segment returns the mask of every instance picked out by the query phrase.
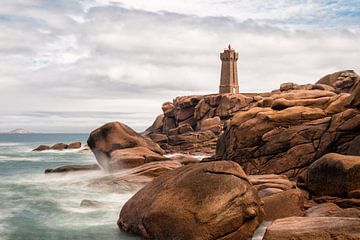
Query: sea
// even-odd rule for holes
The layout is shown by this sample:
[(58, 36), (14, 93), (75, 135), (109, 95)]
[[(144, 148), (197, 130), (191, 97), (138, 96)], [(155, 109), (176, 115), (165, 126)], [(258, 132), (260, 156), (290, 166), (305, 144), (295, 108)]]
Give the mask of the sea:
[[(0, 240), (130, 240), (141, 239), (138, 237), (122, 233), (116, 224), (122, 207), (135, 193), (137, 189), (130, 186), (122, 188), (115, 193), (102, 189), (89, 186), (89, 181), (107, 175), (105, 171), (89, 171), (60, 174), (44, 174), (45, 169), (71, 164), (92, 164), (97, 162), (91, 151), (83, 149), (57, 151), (53, 150), (38, 152), (31, 151), (41, 144), (50, 145), (61, 142), (66, 143), (80, 141), (85, 145), (88, 134), (0, 134)], [(80, 206), (81, 200), (90, 200), (102, 202), (103, 207), (97, 208)], [(261, 240), (268, 223), (263, 223), (255, 233), (253, 240)]]
[[(97, 162), (92, 152), (81, 149), (74, 150), (33, 152), (34, 148), (41, 144), (50, 145), (60, 142), (68, 143), (80, 141), (85, 145), (88, 134), (0, 134), (0, 240), (82, 240), (87, 239), (120, 240), (140, 239), (121, 232), (116, 224), (122, 206), (135, 192), (130, 190), (114, 193), (88, 186), (89, 180), (106, 175), (104, 171), (90, 171), (61, 174), (44, 174), (44, 169), (53, 168), (69, 164), (92, 164)], [(81, 200), (97, 200), (103, 203), (104, 207), (99, 208), (89, 207), (80, 207)]]

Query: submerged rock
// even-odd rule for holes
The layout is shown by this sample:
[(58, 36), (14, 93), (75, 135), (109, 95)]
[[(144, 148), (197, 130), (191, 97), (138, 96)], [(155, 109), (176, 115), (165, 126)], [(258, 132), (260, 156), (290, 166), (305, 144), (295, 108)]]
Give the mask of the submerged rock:
[(255, 189), (251, 185), (242, 169), (238, 164), (228, 161), (204, 163), (185, 166), (168, 172), (160, 176), (136, 193), (122, 208), (118, 222), (119, 227), (126, 232), (137, 234), (149, 239), (187, 239), (200, 239), (204, 240), (211, 239), (246, 239), (251, 237), (256, 228), (262, 222), (262, 209), (260, 205), (260, 200)]
[(91, 164), (87, 165), (67, 165), (59, 167), (52, 169), (47, 169), (45, 170), (45, 174), (52, 173), (62, 173), (66, 172), (83, 171), (100, 170), (100, 168), (98, 164)]
[(89, 200), (85, 199), (81, 201), (80, 206), (80, 207), (95, 208), (101, 208), (105, 206), (105, 204), (99, 201), (93, 200)]
[(308, 240), (331, 240), (333, 239), (350, 240), (360, 239), (360, 218), (352, 218), (330, 217), (290, 217), (276, 220), (270, 224), (267, 229), (263, 240), (287, 240), (291, 239)]

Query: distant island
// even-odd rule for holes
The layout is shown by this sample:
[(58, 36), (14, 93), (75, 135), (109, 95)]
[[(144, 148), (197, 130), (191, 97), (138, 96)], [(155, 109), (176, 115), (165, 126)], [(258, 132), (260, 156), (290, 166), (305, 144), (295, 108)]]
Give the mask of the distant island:
[(26, 134), (30, 132), (26, 129), (22, 128), (17, 128), (8, 132), (4, 132), (2, 133), (15, 134)]

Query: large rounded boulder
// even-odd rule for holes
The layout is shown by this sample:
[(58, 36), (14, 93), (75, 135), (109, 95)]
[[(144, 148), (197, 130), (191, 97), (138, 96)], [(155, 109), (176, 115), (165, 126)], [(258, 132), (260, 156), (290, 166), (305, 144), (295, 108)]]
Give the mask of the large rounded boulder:
[(255, 189), (250, 183), (241, 167), (236, 163), (229, 161), (220, 161), (188, 165), (165, 173), (148, 184), (133, 196), (122, 208), (118, 222), (119, 226), (123, 231), (140, 235), (145, 238), (162, 240), (173, 239), (183, 240), (194, 239), (208, 240), (217, 239), (249, 239), (262, 220), (263, 212), (260, 200)]
[(330, 153), (325, 155), (310, 165), (307, 172), (306, 181), (306, 186), (309, 191), (315, 195), (326, 195), (333, 196), (346, 197), (350, 192), (355, 191), (360, 189), (360, 156), (356, 156), (344, 155), (334, 153)]
[[(87, 141), (88, 146), (90, 147), (100, 165), (106, 170), (112, 171), (119, 170), (119, 168), (126, 166), (137, 166), (152, 159), (156, 156), (156, 160), (161, 160), (162, 154), (164, 154), (164, 150), (149, 138), (142, 136), (126, 125), (119, 122), (110, 122), (97, 129), (92, 131)], [(115, 152), (118, 150), (127, 149), (131, 149), (135, 147), (134, 151), (128, 150), (121, 158), (119, 152)], [(140, 148), (144, 150), (139, 153), (135, 148)], [(116, 164), (116, 161), (121, 161), (121, 163)], [(134, 154), (130, 154), (132, 151)]]

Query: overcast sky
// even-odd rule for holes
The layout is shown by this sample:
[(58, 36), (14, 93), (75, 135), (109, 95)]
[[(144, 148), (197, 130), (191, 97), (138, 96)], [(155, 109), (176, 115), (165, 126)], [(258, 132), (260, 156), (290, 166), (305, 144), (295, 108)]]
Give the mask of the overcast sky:
[(238, 69), (240, 88), (242, 92), (252, 92), (269, 91), (279, 87), (282, 82), (313, 83), (324, 75), (340, 70), (353, 69), (360, 73), (360, 0), (341, 1), (253, 0), (94, 0), (1, 0), (0, 17), (0, 132), (22, 127), (34, 132), (88, 132), (106, 122), (117, 120), (126, 123), (137, 130), (142, 130), (151, 124), (156, 115), (161, 114), (161, 103), (180, 95), (214, 93), (218, 91), (220, 64), (219, 53), (230, 43), (239, 52)]

